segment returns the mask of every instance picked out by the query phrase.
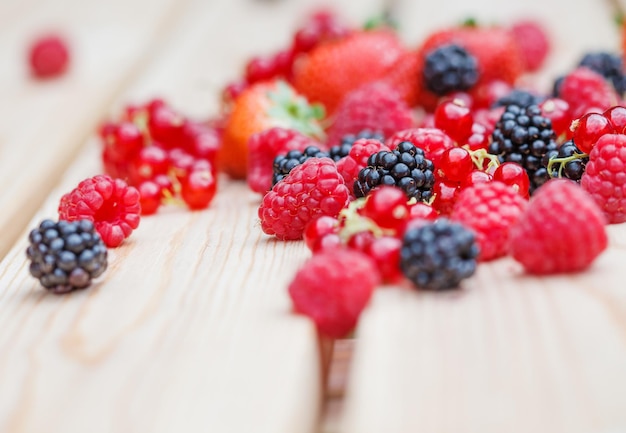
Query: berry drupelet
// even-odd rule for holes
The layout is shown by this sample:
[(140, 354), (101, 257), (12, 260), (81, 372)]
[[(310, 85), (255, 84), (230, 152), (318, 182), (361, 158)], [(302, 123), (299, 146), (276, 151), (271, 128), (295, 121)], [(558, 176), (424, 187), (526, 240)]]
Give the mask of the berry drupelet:
[(573, 140), (571, 140), (561, 145), (558, 150), (552, 150), (545, 155), (543, 159), (543, 163), (548, 169), (551, 177), (563, 177), (575, 181), (579, 183), (585, 170), (586, 165), (590, 158), (578, 149)]
[(542, 160), (547, 153), (557, 148), (555, 133), (552, 127), (551, 120), (541, 115), (541, 110), (536, 104), (528, 107), (520, 107), (516, 105), (509, 105), (497, 123), (492, 136), (492, 142), (489, 147), (489, 153), (498, 155), (500, 162), (515, 162), (521, 165), (528, 173), (531, 193), (549, 179), (548, 171)]
[(381, 151), (373, 154), (368, 158), (367, 166), (360, 171), (354, 185), (354, 192), (356, 197), (365, 197), (374, 188), (381, 185), (397, 186), (403, 190), (408, 198), (415, 198), (419, 201), (429, 201), (433, 195), (434, 177), (433, 171), (434, 167), (432, 162), (424, 156), (424, 152), (408, 141), (398, 143), (397, 149), (390, 151)]
[(516, 105), (522, 107), (527, 107), (531, 105), (540, 104), (544, 98), (528, 91), (520, 89), (514, 89), (504, 96), (500, 98), (494, 103), (494, 107), (498, 107), (512, 105)]
[(454, 44), (442, 46), (431, 51), (426, 56), (423, 71), (423, 79), (425, 85), (429, 90), (438, 95), (444, 95), (456, 91), (466, 90), (472, 87), (477, 82), (479, 77), (477, 60), (463, 48)]
[(342, 158), (348, 156), (354, 142), (362, 138), (367, 139), (375, 139), (384, 142), (385, 138), (381, 132), (366, 129), (356, 134), (349, 134), (342, 137), (340, 144), (331, 147), (329, 151), (330, 157), (336, 162)]
[(584, 55), (579, 64), (579, 66), (584, 66), (598, 73), (613, 84), (616, 91), (622, 96), (626, 91), (626, 77), (624, 73), (623, 63), (621, 56), (606, 52), (592, 52)]
[(474, 274), (477, 264), (476, 260), (479, 253), (479, 248), (476, 242), (474, 233), (460, 224), (451, 222), (445, 218), (441, 218), (433, 223), (410, 229), (406, 231), (403, 238), (400, 256), (400, 266), (403, 274), (419, 288), (433, 290), (442, 290), (456, 288), (462, 280)]
[(96, 231), (93, 222), (84, 219), (73, 221), (60, 221), (44, 220), (39, 227), (31, 231), (29, 235), (30, 244), (26, 252), (27, 256), (31, 261), (29, 270), (32, 276), (38, 279), (45, 288), (57, 294), (65, 293), (88, 287), (92, 279), (101, 275), (107, 269), (107, 250), (100, 236)]
[(303, 151), (295, 150), (291, 150), (284, 155), (280, 155), (275, 158), (273, 164), (273, 170), (272, 185), (276, 185), (281, 180), (289, 174), (293, 168), (303, 163), (310, 158), (316, 158), (329, 157), (329, 154), (315, 146), (308, 146)]

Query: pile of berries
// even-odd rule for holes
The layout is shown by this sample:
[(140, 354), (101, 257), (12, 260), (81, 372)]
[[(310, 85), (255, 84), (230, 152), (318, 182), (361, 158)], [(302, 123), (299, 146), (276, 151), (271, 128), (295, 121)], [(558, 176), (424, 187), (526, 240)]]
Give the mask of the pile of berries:
[(126, 107), (124, 114), (118, 121), (105, 123), (101, 128), (100, 135), (103, 144), (102, 157), (105, 172), (112, 177), (122, 179), (139, 190), (141, 198), (142, 215), (148, 215), (156, 213), (161, 205), (177, 199), (181, 200), (191, 209), (203, 209), (209, 206), (216, 192), (217, 183), (216, 170), (216, 159), (221, 141), (219, 129), (202, 123), (191, 121), (177, 112), (158, 98), (144, 105)]

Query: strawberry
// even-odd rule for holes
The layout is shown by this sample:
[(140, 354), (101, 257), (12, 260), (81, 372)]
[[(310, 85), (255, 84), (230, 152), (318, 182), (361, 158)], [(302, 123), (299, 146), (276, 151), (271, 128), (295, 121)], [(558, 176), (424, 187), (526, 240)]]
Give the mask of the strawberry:
[(403, 100), (411, 107), (417, 106), (420, 89), (419, 77), (421, 69), (420, 53), (415, 50), (404, 52), (389, 69), (380, 81), (388, 84), (398, 92)]
[(293, 81), (294, 87), (311, 101), (321, 102), (326, 108), (329, 114), (333, 113), (343, 96), (350, 91), (383, 77), (389, 69), (404, 52), (403, 47), (395, 34), (389, 30), (358, 31), (347, 37), (319, 45), (295, 65)]
[(323, 109), (318, 105), (309, 105), (305, 98), (298, 94), (286, 83), (282, 81), (271, 81), (256, 84), (250, 87), (234, 100), (224, 128), (222, 146), (218, 154), (218, 165), (220, 169), (234, 178), (243, 178), (247, 177), (248, 159), (248, 141), (252, 135), (267, 129), (278, 126), (296, 130), (308, 136), (322, 138), (323, 132), (317, 120), (323, 117)]
[[(439, 31), (431, 34), (421, 46), (418, 69), (420, 70), (426, 56), (433, 50), (441, 46), (449, 44), (456, 44), (464, 48), (478, 60), (479, 78), (476, 87), (494, 80), (500, 80), (510, 84), (514, 83), (523, 71), (523, 63), (519, 48), (512, 36), (506, 29), (495, 27), (459, 27)], [(438, 100), (437, 96), (424, 88), (422, 74), (418, 77), (420, 81), (419, 102), (430, 110), (434, 109)]]

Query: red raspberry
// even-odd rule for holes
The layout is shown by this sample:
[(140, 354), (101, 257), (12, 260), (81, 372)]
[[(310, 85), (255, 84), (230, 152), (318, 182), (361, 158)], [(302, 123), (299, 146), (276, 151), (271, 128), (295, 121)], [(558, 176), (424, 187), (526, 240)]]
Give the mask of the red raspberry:
[(414, 124), (411, 111), (407, 104), (401, 99), (400, 95), (387, 84), (379, 83), (373, 83), (348, 93), (341, 102), (334, 114), (334, 120), (328, 131), (328, 137), (327, 142), (329, 146), (340, 144), (342, 137), (349, 134), (356, 134), (364, 130), (379, 131), (386, 137), (400, 130), (408, 129)]
[(479, 261), (487, 261), (503, 256), (508, 252), (510, 239), (510, 229), (522, 215), (527, 203), (513, 188), (497, 181), (486, 183), (478, 183), (472, 186), (461, 190), (455, 204), (450, 218), (461, 223), (475, 232), (480, 249)]
[(369, 301), (374, 289), (380, 282), (380, 277), (376, 269), (376, 264), (366, 255), (356, 251), (340, 249), (322, 251), (310, 258), (296, 274), (288, 289), (296, 312), (306, 315), (314, 321), (320, 334), (332, 338), (341, 338), (346, 336), (355, 326), (362, 311)]
[(559, 91), (559, 96), (569, 104), (571, 114), (574, 119), (578, 118), (585, 114), (591, 109), (595, 109), (603, 111), (618, 103), (619, 98), (612, 86), (599, 74), (585, 67), (579, 67), (564, 78)]
[(426, 158), (432, 160), (436, 167), (440, 157), (445, 150), (455, 146), (453, 140), (441, 130), (434, 128), (416, 128), (397, 132), (386, 140), (385, 143), (390, 149), (395, 149), (399, 143), (406, 141), (410, 142), (424, 151)]
[(606, 134), (599, 139), (591, 151), (585, 171), (581, 179), (581, 185), (594, 199), (605, 215), (608, 223), (620, 223), (626, 221), (626, 136), (619, 134)]
[(281, 154), (285, 154), (291, 150), (297, 150), (302, 151), (308, 146), (312, 145), (321, 148), (321, 144), (309, 137), (302, 134), (295, 130), (276, 127), (252, 135), (248, 142), (249, 157), (248, 160), (248, 174), (247, 178), (248, 186), (254, 191), (258, 193), (265, 194), (272, 186), (273, 162), (276, 157)]
[(520, 49), (520, 55), (525, 71), (535, 71), (539, 69), (547, 56), (550, 49), (550, 45), (548, 37), (545, 31), (540, 24), (534, 21), (526, 20), (514, 23), (510, 30), (516, 42)]
[(308, 222), (317, 217), (324, 215), (336, 217), (339, 213), (349, 202), (350, 192), (343, 179), (337, 171), (334, 161), (328, 158), (311, 158), (293, 169), (287, 177), (277, 183), (264, 197), (258, 212), (262, 229), (266, 234), (273, 235), (282, 240), (301, 239), (305, 228)]
[(552, 179), (537, 190), (524, 213), (511, 230), (511, 249), (513, 257), (523, 265), (527, 272), (537, 274), (545, 274), (580, 271), (589, 266), (592, 262), (607, 246), (607, 236), (605, 230), (605, 220), (601, 211), (590, 196), (573, 181), (564, 179)]
[(351, 193), (353, 196), (353, 186), (361, 169), (366, 168), (368, 157), (377, 152), (384, 150), (389, 151), (390, 149), (386, 145), (375, 139), (359, 139), (353, 143), (352, 147), (348, 155), (337, 162), (337, 169), (343, 178)]
[(96, 229), (108, 247), (117, 247), (138, 227), (140, 220), (140, 196), (137, 189), (129, 186), (122, 179), (113, 179), (106, 175), (98, 175), (80, 182), (76, 188), (62, 197), (58, 208), (59, 220), (72, 221), (82, 219), (93, 221)]
[(32, 44), (29, 54), (29, 59), (31, 71), (33, 75), (39, 78), (46, 78), (62, 74), (66, 69), (69, 62), (69, 53), (66, 42), (60, 37), (56, 35), (47, 35), (38, 39)]
[(399, 93), (404, 101), (412, 107), (417, 106), (420, 90), (419, 76), (421, 71), (422, 63), (419, 52), (415, 51), (407, 51), (401, 55), (387, 72), (381, 81), (387, 83)]

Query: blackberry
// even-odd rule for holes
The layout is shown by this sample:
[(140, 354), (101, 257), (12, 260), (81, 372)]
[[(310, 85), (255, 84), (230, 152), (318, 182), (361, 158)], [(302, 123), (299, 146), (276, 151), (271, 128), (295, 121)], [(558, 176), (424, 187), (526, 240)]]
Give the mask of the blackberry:
[(384, 137), (382, 133), (377, 131), (373, 131), (366, 129), (356, 134), (350, 134), (343, 136), (339, 145), (332, 146), (329, 151), (330, 157), (336, 162), (342, 158), (348, 155), (352, 147), (353, 143), (359, 139), (376, 139), (382, 142), (384, 141)]
[(324, 157), (329, 157), (328, 153), (321, 150), (315, 146), (307, 146), (304, 151), (294, 150), (289, 151), (284, 155), (279, 155), (274, 159), (273, 166), (273, 170), (272, 185), (274, 185), (288, 175), (294, 167), (303, 163), (307, 160), (315, 157), (319, 158)]
[(55, 222), (51, 220), (44, 220), (39, 227), (31, 231), (29, 235), (30, 244), (26, 251), (27, 256), (31, 261), (29, 270), (32, 276), (38, 279), (45, 288), (55, 293), (64, 293), (88, 287), (92, 279), (101, 275), (107, 269), (107, 250), (100, 236), (95, 230), (93, 222), (83, 219), (70, 222), (66, 221)]
[(433, 170), (433, 163), (425, 157), (423, 150), (418, 148), (410, 142), (405, 141), (398, 144), (396, 150), (390, 151), (381, 151), (373, 154), (368, 158), (367, 166), (360, 171), (354, 185), (354, 192), (357, 197), (364, 197), (374, 188), (381, 185), (397, 186), (404, 190), (408, 198), (415, 198), (419, 201), (429, 201), (433, 194), (434, 177)]
[(443, 217), (433, 223), (407, 230), (403, 237), (400, 255), (400, 266), (403, 274), (419, 288), (433, 290), (442, 290), (456, 288), (462, 280), (473, 275), (476, 269), (479, 250), (474, 233), (460, 224), (451, 222)]
[(552, 150), (545, 155), (543, 159), (543, 163), (549, 170), (550, 177), (564, 177), (579, 183), (585, 170), (586, 165), (589, 159), (584, 153), (580, 151), (572, 140), (563, 143), (557, 150)]
[(540, 96), (530, 92), (520, 89), (514, 89), (506, 95), (498, 99), (493, 105), (496, 107), (512, 105), (517, 105), (521, 107), (526, 107), (532, 105), (539, 104), (545, 99)]
[(545, 155), (552, 150), (557, 149), (556, 138), (550, 119), (542, 116), (540, 108), (535, 104), (528, 107), (520, 107), (516, 105), (509, 105), (497, 123), (492, 135), (492, 141), (488, 148), (489, 153), (497, 155), (501, 162), (515, 162), (521, 165), (527, 171), (530, 181), (530, 193), (550, 179), (546, 166), (541, 162)]
[(613, 84), (616, 91), (622, 96), (626, 90), (626, 77), (624, 74), (623, 62), (621, 56), (606, 52), (593, 52), (591, 53), (587, 53), (580, 61), (579, 66), (584, 66), (600, 74)]
[(472, 87), (479, 79), (478, 64), (476, 58), (463, 48), (454, 44), (444, 45), (429, 52), (426, 56), (422, 74), (425, 85), (429, 90), (438, 95), (444, 95), (454, 91), (466, 90)]
[(561, 87), (565, 78), (565, 76), (561, 76), (557, 78), (556, 78), (553, 84), (552, 92), (552, 96), (555, 97), (560, 97), (560, 93)]

